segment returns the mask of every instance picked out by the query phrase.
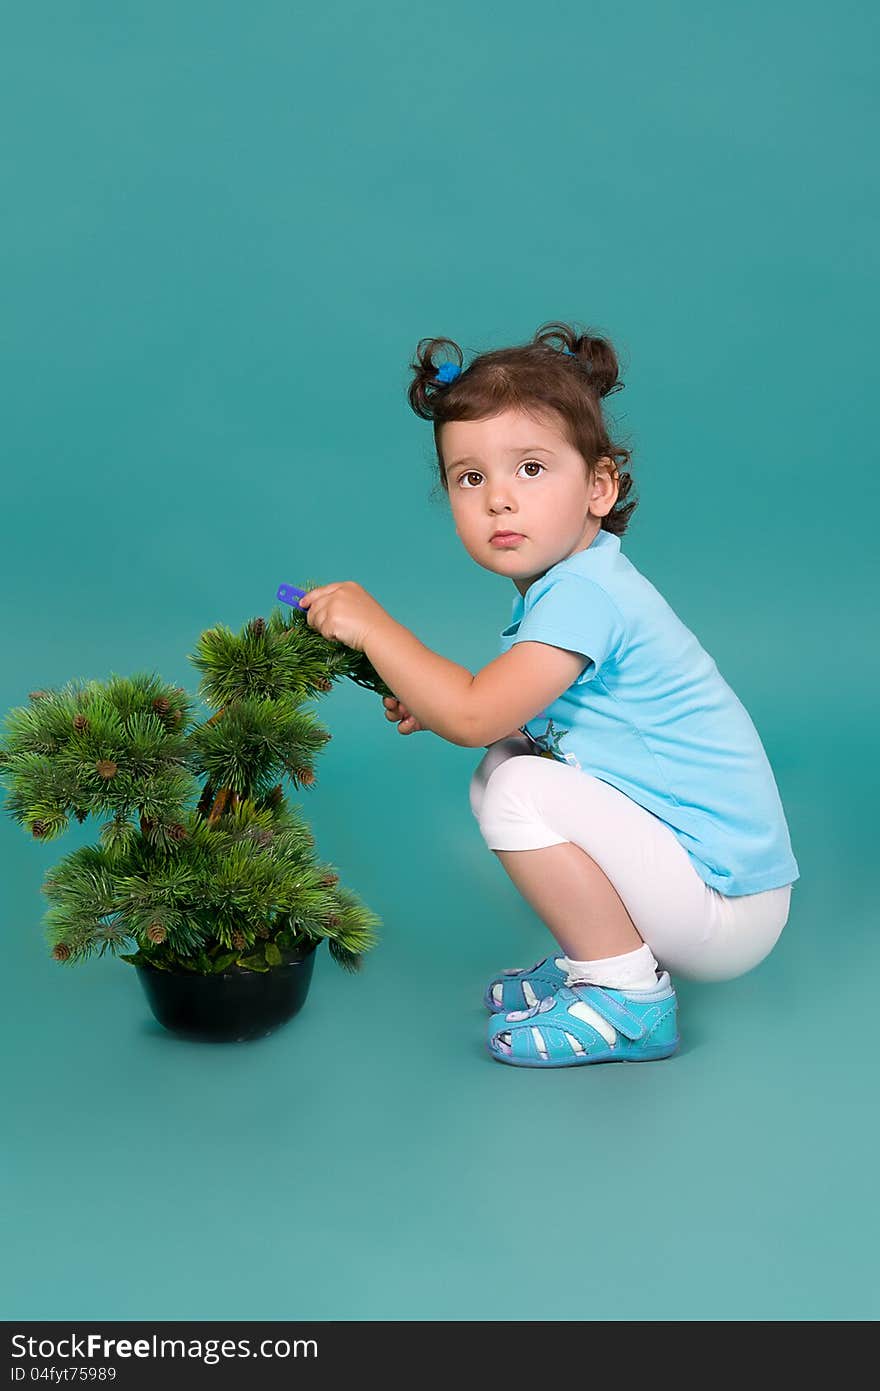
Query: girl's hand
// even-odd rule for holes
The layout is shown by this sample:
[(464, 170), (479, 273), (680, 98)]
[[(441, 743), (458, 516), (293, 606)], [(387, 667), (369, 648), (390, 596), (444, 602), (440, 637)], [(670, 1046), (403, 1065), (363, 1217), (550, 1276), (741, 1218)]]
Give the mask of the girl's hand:
[(425, 729), (419, 722), (396, 697), (383, 697), (383, 703), (386, 709), (386, 718), (392, 721), (399, 721), (398, 730), (399, 734), (408, 734)]
[(299, 607), (307, 612), (307, 623), (328, 640), (341, 643), (354, 650), (364, 651), (369, 632), (384, 618), (388, 617), (387, 611), (359, 584), (353, 581), (344, 581), (313, 588), (300, 598)]

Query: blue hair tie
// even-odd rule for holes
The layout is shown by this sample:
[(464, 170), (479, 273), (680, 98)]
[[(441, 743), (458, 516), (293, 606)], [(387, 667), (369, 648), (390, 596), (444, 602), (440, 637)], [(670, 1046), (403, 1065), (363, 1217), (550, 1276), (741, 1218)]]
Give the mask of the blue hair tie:
[(462, 368), (457, 364), (450, 362), (446, 362), (440, 368), (434, 380), (437, 382), (447, 384), (454, 380), (460, 375)]

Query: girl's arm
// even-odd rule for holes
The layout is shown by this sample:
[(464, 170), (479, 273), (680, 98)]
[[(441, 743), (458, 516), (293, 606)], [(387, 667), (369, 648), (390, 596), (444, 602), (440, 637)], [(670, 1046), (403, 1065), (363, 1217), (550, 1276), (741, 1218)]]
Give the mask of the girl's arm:
[(369, 631), (364, 644), (364, 651), (369, 661), (398, 699), (418, 720), (422, 726), (454, 744), (468, 746), (470, 700), (474, 677), (467, 669), (439, 655), (420, 642), (410, 630), (386, 613)]
[(590, 660), (584, 654), (540, 641), (518, 642), (474, 676), (465, 668), (428, 649), (414, 634), (383, 611), (381, 618), (370, 627), (364, 641), (365, 654), (381, 678), (423, 726), (455, 744), (466, 747), (488, 747), (506, 734), (516, 720), (521, 724), (537, 715), (569, 688)]

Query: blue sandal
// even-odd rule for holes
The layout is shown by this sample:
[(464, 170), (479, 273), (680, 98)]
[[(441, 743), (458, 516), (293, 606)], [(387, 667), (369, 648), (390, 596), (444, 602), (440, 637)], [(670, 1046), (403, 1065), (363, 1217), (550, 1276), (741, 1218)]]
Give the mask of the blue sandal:
[(492, 1012), (521, 1010), (533, 1006), (556, 991), (560, 986), (567, 983), (568, 973), (556, 964), (557, 958), (551, 956), (543, 959), (530, 968), (505, 970), (490, 982), (484, 993), (484, 1003)]
[(496, 1014), (488, 1023), (488, 1048), (494, 1059), (518, 1066), (553, 1067), (608, 1061), (637, 1061), (666, 1058), (676, 1051), (681, 1041), (677, 1029), (677, 998), (667, 971), (661, 973), (655, 990), (625, 992), (588, 984), (565, 985), (527, 1010)]

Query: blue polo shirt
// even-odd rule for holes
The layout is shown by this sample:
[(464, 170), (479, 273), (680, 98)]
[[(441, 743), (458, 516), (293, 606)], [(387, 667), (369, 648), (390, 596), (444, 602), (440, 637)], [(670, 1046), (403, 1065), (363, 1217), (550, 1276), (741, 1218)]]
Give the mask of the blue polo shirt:
[(521, 727), (536, 750), (608, 782), (667, 823), (684, 847), (702, 880), (723, 894), (737, 897), (792, 883), (800, 877), (774, 775), (752, 719), (705, 650), (656, 589), (620, 550), (620, 537), (601, 529), (588, 547), (557, 563), (514, 600), (510, 624), (501, 633), (501, 652), (522, 640), (545, 643), (582, 654), (586, 664), (578, 678), (558, 699)]

